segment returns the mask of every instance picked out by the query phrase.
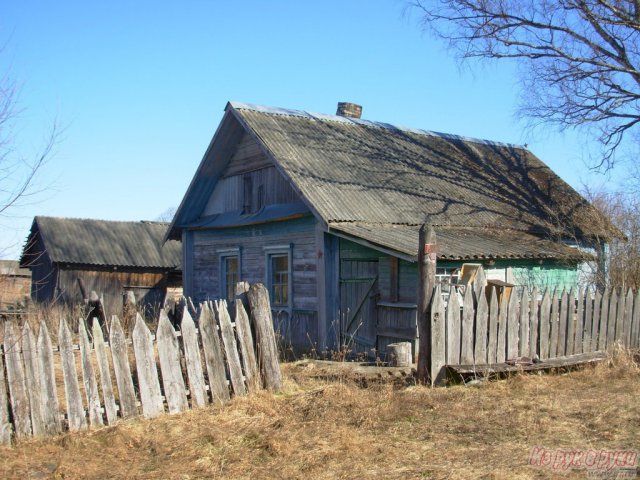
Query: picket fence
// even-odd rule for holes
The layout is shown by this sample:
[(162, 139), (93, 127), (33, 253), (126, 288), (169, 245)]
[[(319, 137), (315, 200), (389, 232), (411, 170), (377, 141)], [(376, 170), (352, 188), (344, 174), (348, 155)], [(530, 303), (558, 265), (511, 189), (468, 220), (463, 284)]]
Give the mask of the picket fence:
[[(441, 287), (437, 284), (431, 309), (431, 377), (435, 383), (440, 383), (446, 375), (445, 365), (483, 366), (503, 363), (521, 356), (546, 360), (578, 354), (605, 351), (617, 344), (633, 349), (640, 347), (640, 292), (629, 290), (625, 294), (614, 290), (594, 293), (591, 289), (554, 291), (546, 289), (541, 299), (536, 288), (530, 294), (525, 288), (518, 294), (514, 291), (510, 296), (503, 294), (499, 303), (496, 290), (489, 287), (465, 288), (461, 306), (457, 294), (451, 294), (446, 307), (441, 292)], [(485, 288), (490, 288), (488, 296)]]
[[(98, 321), (93, 321), (92, 342), (83, 321), (79, 322), (79, 345), (72, 344), (72, 335), (65, 319), (60, 319), (57, 349), (53, 347), (46, 323), (41, 321), (37, 337), (26, 320), (20, 330), (12, 320), (5, 323), (3, 353), (0, 357), (0, 443), (10, 443), (13, 438), (54, 435), (64, 431), (75, 431), (114, 423), (119, 420), (142, 415), (149, 419), (165, 412), (174, 413), (214, 403), (225, 403), (232, 395), (239, 396), (263, 388), (278, 390), (282, 382), (268, 296), (265, 287), (257, 283), (247, 291), (249, 314), (239, 298), (235, 303), (235, 320), (233, 324), (225, 301), (204, 302), (198, 309), (196, 323), (185, 307), (179, 333), (175, 330), (164, 310), (160, 313), (155, 338), (138, 313), (131, 337), (127, 340), (118, 316), (112, 316), (107, 343)], [(64, 390), (64, 412), (58, 394), (57, 374), (61, 376)], [(134, 374), (130, 364), (130, 358), (135, 359)], [(82, 373), (79, 378), (78, 365)]]

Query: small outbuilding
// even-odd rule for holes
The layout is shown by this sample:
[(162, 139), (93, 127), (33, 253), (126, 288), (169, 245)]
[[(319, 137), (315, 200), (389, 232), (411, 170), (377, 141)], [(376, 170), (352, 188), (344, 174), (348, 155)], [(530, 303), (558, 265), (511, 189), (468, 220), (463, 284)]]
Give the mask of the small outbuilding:
[(145, 221), (130, 222), (36, 216), (34, 220), (20, 260), (20, 267), (30, 269), (32, 278), (31, 299), (39, 304), (56, 303), (75, 305), (87, 300), (92, 290), (103, 297), (107, 315), (120, 314), (123, 304), (123, 297), (132, 291), (140, 306), (147, 309), (154, 309), (162, 306), (168, 290), (180, 288), (182, 283), (180, 243), (173, 241), (162, 243), (168, 227), (168, 223)]
[(0, 313), (12, 310), (20, 309), (30, 297), (31, 277), (31, 273), (28, 269), (20, 268), (19, 261), (15, 260), (0, 260)]
[(360, 119), (362, 109), (355, 104), (339, 103), (337, 116), (237, 103), (230, 103), (174, 218), (166, 238), (182, 241), (185, 294), (197, 301), (222, 297), (232, 301), (235, 281), (263, 282), (269, 287), (275, 323), (287, 343), (301, 349), (345, 348), (372, 353), (383, 351), (388, 343), (416, 339), (416, 318), (418, 230), (423, 222), (435, 225), (437, 236), (438, 279), (456, 284), (463, 263), (481, 264), (488, 278), (515, 285), (557, 288), (575, 286), (586, 258), (602, 268), (606, 241), (612, 231), (608, 221), (583, 198), (530, 151), (519, 146), (396, 126)]

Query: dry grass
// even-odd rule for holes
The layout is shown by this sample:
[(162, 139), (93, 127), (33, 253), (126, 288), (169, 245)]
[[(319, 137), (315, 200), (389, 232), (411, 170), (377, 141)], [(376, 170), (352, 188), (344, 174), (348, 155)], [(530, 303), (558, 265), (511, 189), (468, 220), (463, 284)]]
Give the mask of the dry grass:
[[(472, 387), (430, 388), (384, 384), (361, 388), (347, 376), (335, 381), (317, 378), (313, 369), (285, 364), (286, 389), (276, 396), (265, 392), (235, 400), (223, 407), (212, 407), (148, 421), (136, 420), (86, 433), (64, 435), (48, 441), (26, 441), (13, 448), (0, 448), (2, 459), (0, 474), (3, 478), (221, 478), (229, 479), (300, 478), (338, 479), (373, 478), (501, 479), (554, 478), (555, 473), (526, 466), (531, 447), (538, 445), (553, 448), (637, 449), (640, 435), (640, 369), (628, 355), (618, 354), (605, 364), (565, 374), (521, 375)], [(561, 478), (585, 478), (585, 471), (574, 472)]]

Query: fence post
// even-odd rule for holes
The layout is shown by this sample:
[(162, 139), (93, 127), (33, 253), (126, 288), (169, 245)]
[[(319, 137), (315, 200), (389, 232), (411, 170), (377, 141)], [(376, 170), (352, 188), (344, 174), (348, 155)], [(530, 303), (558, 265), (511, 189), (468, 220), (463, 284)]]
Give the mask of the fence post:
[(431, 305), (435, 284), (436, 262), (436, 253), (435, 249), (436, 235), (433, 227), (423, 224), (419, 232), (418, 259), (419, 276), (417, 321), (418, 327), (419, 343), (417, 369), (417, 382), (428, 385), (432, 365), (431, 350)]

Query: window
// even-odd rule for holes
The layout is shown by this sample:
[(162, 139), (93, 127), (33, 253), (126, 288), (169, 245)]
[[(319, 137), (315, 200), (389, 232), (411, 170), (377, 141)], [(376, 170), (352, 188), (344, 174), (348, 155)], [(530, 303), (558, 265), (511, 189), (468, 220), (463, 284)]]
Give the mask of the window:
[(266, 272), (267, 277), (266, 279), (270, 296), (271, 305), (276, 308), (291, 308), (292, 287), (291, 252), (291, 246), (284, 246), (282, 247), (265, 247), (267, 265)]
[(235, 289), (236, 285), (240, 280), (240, 274), (241, 270), (240, 265), (240, 248), (224, 250), (218, 251), (220, 256), (220, 296), (229, 303), (233, 302), (235, 298)]

